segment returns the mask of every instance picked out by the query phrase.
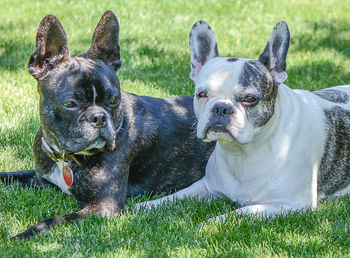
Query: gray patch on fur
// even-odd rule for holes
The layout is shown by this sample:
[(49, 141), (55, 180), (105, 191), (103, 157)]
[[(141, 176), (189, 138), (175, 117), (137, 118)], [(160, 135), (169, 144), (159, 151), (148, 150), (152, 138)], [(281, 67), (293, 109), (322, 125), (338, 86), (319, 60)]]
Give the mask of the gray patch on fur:
[[(274, 42), (273, 40), (272, 48), (272, 52), (274, 57), (279, 57), (279, 53), (281, 48), (285, 48), (286, 47), (282, 45), (283, 43), (283, 41), (281, 37), (280, 36), (276, 36)], [(282, 58), (275, 58), (277, 59), (275, 68), (274, 68), (277, 72), (281, 72), (286, 70), (286, 60)], [(287, 50), (283, 49), (283, 53), (286, 53), (288, 49), (288, 47), (287, 46)], [(286, 45), (289, 46), (289, 44)]]
[(344, 92), (339, 90), (331, 89), (324, 89), (326, 90), (315, 91), (314, 94), (326, 100), (331, 102), (344, 104), (348, 103), (349, 99), (349, 95)]
[(258, 89), (262, 89), (267, 86), (268, 83), (266, 74), (268, 71), (265, 67), (258, 62), (254, 60), (250, 60), (250, 61), (245, 62), (245, 64), (243, 65), (241, 73), (239, 77), (239, 82), (242, 86), (247, 87), (254, 87)]
[(283, 21), (279, 21), (273, 29), (273, 34), (276, 29), (281, 26), (285, 26), (284, 30), (278, 34), (274, 34), (274, 38), (272, 38), (271, 42), (269, 41), (266, 46), (262, 54), (258, 57), (258, 61), (265, 65), (268, 69), (272, 69), (278, 72), (286, 71), (286, 59), (289, 46), (290, 37), (290, 33), (287, 24)]
[[(213, 57), (219, 56), (217, 42), (213, 42), (212, 41), (211, 37), (209, 35), (212, 30), (210, 26), (204, 22), (200, 20), (194, 24), (190, 32), (190, 49), (197, 49), (196, 53), (193, 54), (193, 58), (198, 62), (203, 65), (207, 62), (211, 51), (212, 50), (214, 51), (214, 55)], [(201, 25), (206, 24), (207, 26), (207, 31), (195, 32), (196, 28), (199, 23)], [(196, 48), (193, 46), (193, 42), (198, 42), (198, 47)], [(215, 43), (214, 48), (213, 50), (212, 47), (213, 43)], [(195, 40), (192, 40), (193, 37), (195, 37)], [(192, 66), (193, 68), (193, 64), (191, 64)]]
[[(265, 66), (258, 61), (254, 60), (250, 60), (243, 65), (241, 73), (239, 79), (239, 83), (247, 89), (253, 87), (259, 95), (255, 97), (261, 98), (258, 104), (254, 106), (248, 106), (246, 110), (247, 110), (248, 119), (251, 119), (255, 127), (260, 127), (267, 123), (274, 113), (274, 107), (278, 89), (276, 85), (274, 85), (272, 77), (270, 73)], [(261, 109), (257, 108), (261, 104)]]
[(199, 56), (197, 55), (194, 56), (194, 57), (197, 61), (203, 65), (204, 65), (207, 60), (207, 56), (208, 57), (210, 53), (211, 39), (205, 34), (200, 34), (202, 35), (198, 35), (197, 39), (199, 42), (199, 46), (198, 51)]
[(323, 156), (321, 161), (319, 174), (318, 177), (318, 193), (322, 193), (326, 195), (330, 195), (346, 187), (350, 184), (350, 111), (337, 107), (332, 108), (324, 111), (327, 127), (327, 138)]

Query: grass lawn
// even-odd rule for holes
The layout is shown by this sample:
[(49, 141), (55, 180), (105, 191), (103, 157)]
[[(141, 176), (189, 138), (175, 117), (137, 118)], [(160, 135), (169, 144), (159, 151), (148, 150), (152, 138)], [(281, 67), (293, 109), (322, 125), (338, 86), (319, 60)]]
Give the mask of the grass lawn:
[[(286, 20), (291, 30), (291, 43), (287, 60), (288, 86), (312, 90), (350, 83), (350, 0), (331, 0), (283, 1), (271, 0), (255, 1), (245, 0), (219, 1), (179, 1), (175, 0), (149, 1), (124, 0), (114, 1), (81, 0), (37, 1), (1, 0), (0, 13), (0, 171), (7, 171), (34, 168), (31, 146), (36, 131), (39, 126), (38, 107), (38, 97), (35, 80), (27, 73), (26, 66), (34, 47), (37, 27), (42, 17), (49, 13), (55, 14), (61, 21), (67, 33), (72, 56), (88, 50), (94, 28), (104, 11), (109, 9), (115, 12), (120, 22), (120, 41), (123, 65), (118, 74), (123, 89), (134, 93), (161, 97), (192, 94), (194, 86), (189, 78), (190, 69), (188, 43), (189, 30), (194, 22), (200, 19), (207, 21), (215, 31), (221, 56), (230, 56), (256, 58), (263, 50), (273, 27), (279, 20)], [(7, 188), (0, 186), (0, 257), (23, 256), (113, 256), (211, 256), (350, 256), (350, 197), (320, 203), (317, 213), (307, 212), (262, 221), (245, 216), (233, 216), (221, 225), (213, 223), (203, 226), (199, 224), (212, 217), (234, 210), (235, 206), (224, 200), (207, 203), (188, 199), (148, 213), (136, 213), (131, 210), (134, 200), (130, 200), (125, 212), (111, 220), (92, 216), (73, 225), (67, 225), (25, 241), (8, 241), (9, 237), (24, 230), (40, 220), (76, 211), (79, 207), (75, 199), (54, 189), (22, 190), (15, 187)]]

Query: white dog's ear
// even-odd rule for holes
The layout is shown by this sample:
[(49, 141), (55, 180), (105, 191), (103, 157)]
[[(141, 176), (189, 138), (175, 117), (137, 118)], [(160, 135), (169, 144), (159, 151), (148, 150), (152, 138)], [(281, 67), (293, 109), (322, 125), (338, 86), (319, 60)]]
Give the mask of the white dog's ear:
[(190, 79), (194, 80), (205, 63), (211, 59), (215, 57), (219, 56), (218, 50), (217, 43), (214, 33), (210, 26), (205, 22), (200, 20), (195, 23), (194, 24), (191, 29), (189, 39), (189, 44), (191, 59), (191, 68)]
[(285, 71), (286, 69), (286, 58), (289, 46), (290, 34), (288, 26), (286, 22), (280, 20), (273, 29), (268, 42), (262, 54), (258, 57), (258, 61), (265, 65), (272, 73), (275, 83), (278, 84), (283, 83), (287, 79), (287, 75)]

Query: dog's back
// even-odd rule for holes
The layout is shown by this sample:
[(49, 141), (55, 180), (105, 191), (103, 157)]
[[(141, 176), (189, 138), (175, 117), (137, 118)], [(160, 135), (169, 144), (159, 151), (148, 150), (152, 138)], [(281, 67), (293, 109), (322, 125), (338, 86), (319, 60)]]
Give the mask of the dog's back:
[(196, 137), (193, 124), (195, 120), (195, 116), (193, 110), (193, 96), (183, 96), (163, 99), (144, 96), (137, 96), (132, 94), (124, 93), (123, 99), (127, 99), (125, 109), (133, 105), (133, 110), (129, 110), (125, 113), (130, 120), (134, 121), (137, 134), (135, 142), (139, 142), (139, 146), (131, 163), (130, 168), (128, 191), (128, 196), (133, 196), (141, 193), (153, 191), (153, 193), (168, 192), (186, 187), (198, 180), (204, 175), (205, 167), (208, 159), (214, 147), (214, 143), (205, 143)]
[(324, 116), (326, 124), (326, 139), (323, 157), (321, 161), (318, 179), (318, 199), (328, 196), (336, 196), (345, 194), (350, 192), (350, 85), (344, 85), (313, 92), (318, 96), (323, 99), (319, 101), (323, 108)]

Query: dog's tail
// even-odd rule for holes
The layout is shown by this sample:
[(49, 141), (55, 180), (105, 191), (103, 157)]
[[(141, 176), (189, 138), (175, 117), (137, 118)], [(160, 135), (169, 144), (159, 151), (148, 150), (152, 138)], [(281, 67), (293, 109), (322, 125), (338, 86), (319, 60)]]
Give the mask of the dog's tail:
[(36, 175), (35, 170), (22, 170), (24, 171), (8, 172), (0, 172), (0, 182), (4, 183), (6, 185), (10, 185), (10, 184), (18, 182), (20, 184), (24, 187), (31, 187), (40, 186), (41, 184), (40, 180), (38, 179)]
[(72, 222), (78, 219), (82, 219), (85, 218), (92, 213), (91, 209), (87, 208), (85, 208), (76, 212), (66, 215), (48, 219), (42, 221), (36, 224), (28, 229), (22, 233), (19, 234), (12, 237), (11, 236), (11, 240), (18, 239), (27, 239), (34, 236), (34, 235), (46, 230), (49, 230), (59, 225)]

